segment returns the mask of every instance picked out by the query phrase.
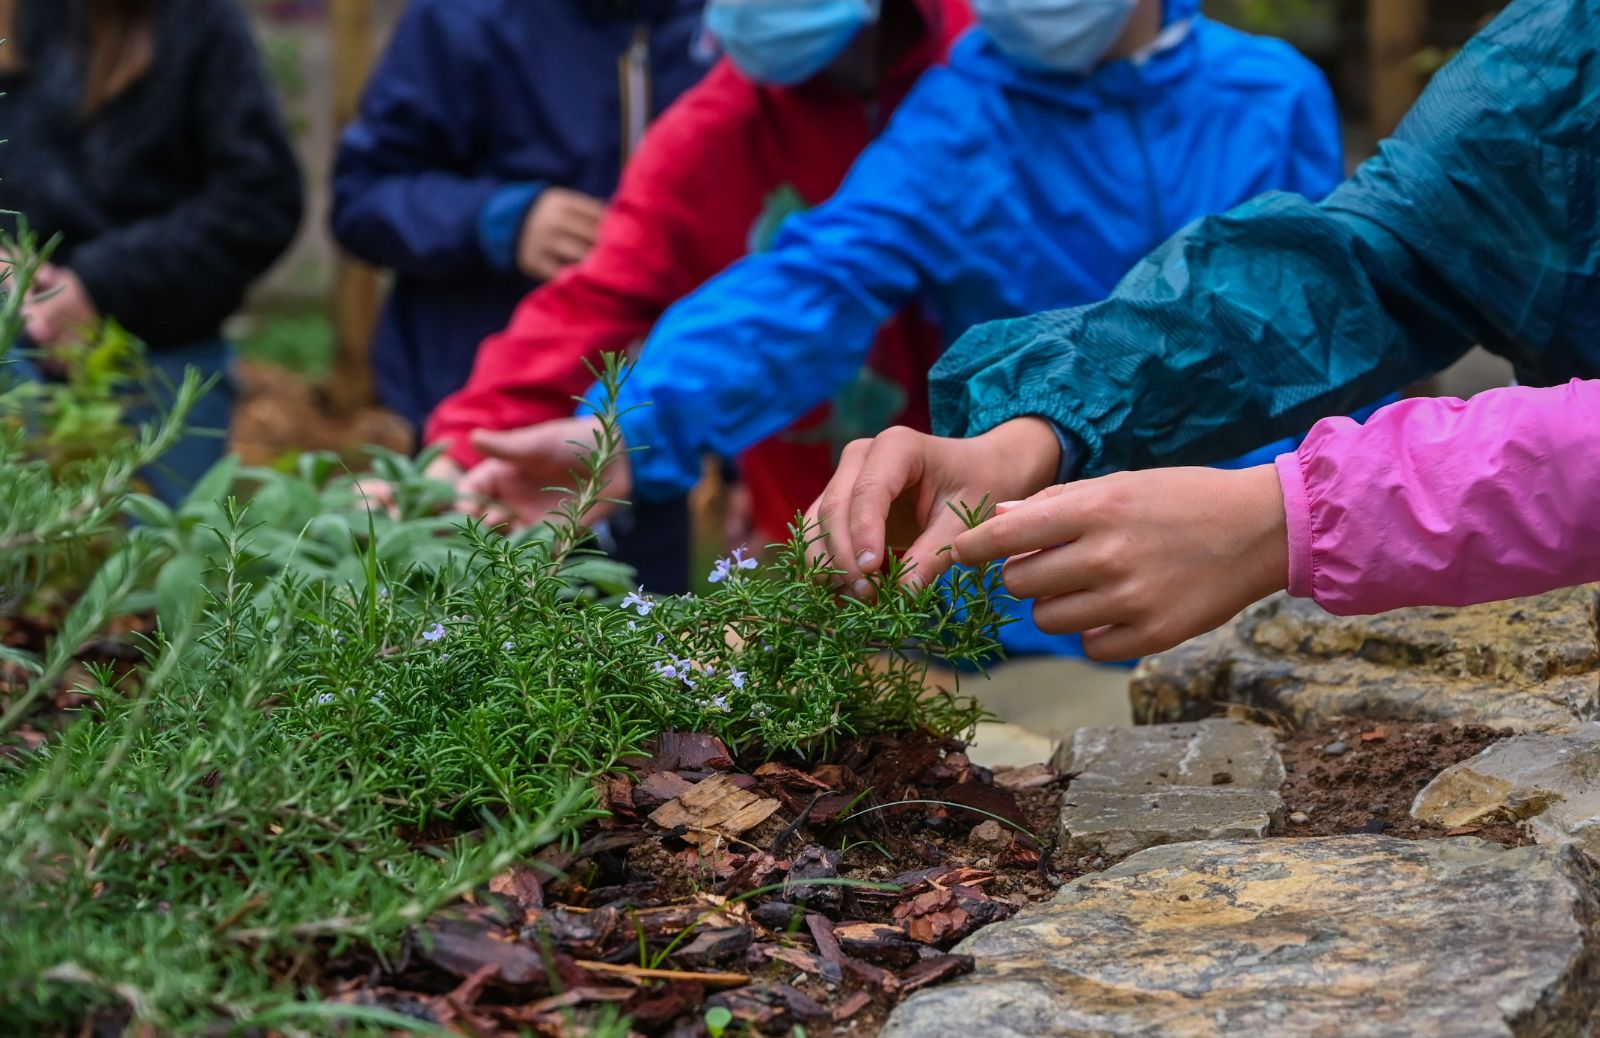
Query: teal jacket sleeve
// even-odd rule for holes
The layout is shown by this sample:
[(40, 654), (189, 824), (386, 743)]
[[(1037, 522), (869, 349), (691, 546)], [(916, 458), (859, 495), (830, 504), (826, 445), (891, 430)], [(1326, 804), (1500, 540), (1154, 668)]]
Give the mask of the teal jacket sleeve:
[(1596, 271), (1600, 271), (1600, 69), (1600, 2), (1516, 2), (1439, 74), (1394, 138), (1348, 182), (1317, 206), (1288, 195), (1268, 195), (1228, 214), (1198, 221), (1144, 260), (1103, 303), (977, 327), (954, 345), (932, 372), (933, 412), (940, 433), (973, 436), (1016, 416), (1044, 415), (1081, 442), (1084, 474), (1160, 465), (1215, 462), (1305, 428), (1324, 415), (1349, 412), (1444, 366), (1478, 342), (1513, 360), (1524, 380), (1544, 382), (1599, 366)]
[(637, 452), (632, 457), (636, 495), (647, 501), (685, 492), (699, 479), (703, 454), (734, 455), (782, 429), (837, 393), (863, 366), (880, 325), (916, 295), (933, 274), (961, 261), (962, 250), (929, 193), (927, 142), (908, 100), (883, 137), (863, 153), (833, 198), (814, 209), (788, 218), (769, 251), (747, 256), (670, 309), (647, 340), (619, 396), (623, 437)]

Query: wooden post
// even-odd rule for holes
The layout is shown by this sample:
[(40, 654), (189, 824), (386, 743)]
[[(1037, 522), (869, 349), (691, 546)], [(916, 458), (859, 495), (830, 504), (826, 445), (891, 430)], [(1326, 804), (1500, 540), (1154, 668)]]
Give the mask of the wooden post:
[[(380, 289), (378, 274), (372, 268), (340, 251), (336, 256), (333, 307), (337, 352), (327, 393), (331, 404), (344, 413), (369, 405), (373, 399), (370, 348), (378, 317)], [(354, 118), (374, 61), (373, 44), (375, 25), (373, 0), (331, 0), (329, 9), (332, 46), (334, 139)]]
[(1371, 122), (1374, 134), (1380, 138), (1389, 136), (1420, 95), (1424, 82), (1424, 75), (1416, 66), (1415, 59), (1426, 43), (1425, 33), (1428, 15), (1428, 0), (1368, 0), (1367, 7)]

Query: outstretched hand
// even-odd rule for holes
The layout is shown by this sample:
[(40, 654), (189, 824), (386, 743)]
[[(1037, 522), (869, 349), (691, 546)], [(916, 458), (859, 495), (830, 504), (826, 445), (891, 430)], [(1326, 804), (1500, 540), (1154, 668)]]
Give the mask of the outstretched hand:
[(806, 516), (823, 534), (813, 551), (844, 572), (844, 585), (861, 598), (872, 593), (867, 577), (881, 570), (888, 548), (900, 550), (907, 565), (905, 582), (924, 586), (941, 576), (953, 562), (947, 550), (966, 525), (952, 506), (977, 507), (981, 502), (1024, 498), (1051, 483), (1061, 460), (1059, 442), (1047, 421), (1021, 417), (971, 439), (943, 438), (895, 427), (873, 439), (855, 441), (845, 448), (836, 474)]
[[(549, 518), (567, 498), (588, 455), (595, 449), (595, 437), (601, 426), (598, 418), (583, 417), (551, 421), (507, 431), (477, 430), (471, 434), (471, 445), (486, 457), (459, 480), (460, 510), (482, 516), (489, 527), (507, 525), (517, 530)], [(625, 499), (631, 494), (631, 471), (624, 452), (618, 455), (607, 472), (606, 497)], [(589, 523), (604, 517), (614, 506), (603, 501), (586, 516)]]
[(1181, 468), (1122, 473), (1083, 482), (1053, 486), (1024, 501), (1002, 503), (996, 516), (954, 539), (959, 562), (971, 565), (1005, 559), (1004, 581), (1012, 596), (1035, 599), (1033, 617), (1040, 629), (1052, 633), (1082, 632), (1086, 653), (1098, 660), (1125, 659), (1163, 651), (1223, 624), (1248, 605), (1287, 586), (1288, 539), (1282, 493), (1275, 468), (1269, 465), (1239, 471)]

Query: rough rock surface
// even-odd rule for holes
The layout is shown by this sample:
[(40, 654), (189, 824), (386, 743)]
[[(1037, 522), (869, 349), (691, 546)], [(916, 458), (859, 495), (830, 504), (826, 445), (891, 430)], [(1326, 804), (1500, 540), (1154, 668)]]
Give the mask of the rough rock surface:
[(1600, 717), (1600, 591), (1591, 585), (1505, 603), (1458, 609), (1408, 609), (1371, 617), (1335, 617), (1306, 600), (1278, 596), (1249, 609), (1228, 627), (1144, 662), (1135, 675), (1131, 691), (1134, 715), (1142, 721), (1171, 721), (1211, 715), (1219, 701), (1278, 710), (1302, 724), (1315, 724), (1337, 716), (1492, 724), (1520, 730), (1545, 730)]
[(1555, 732), (1523, 734), (1498, 742), (1474, 757), (1445, 770), (1416, 797), (1411, 814), (1420, 820), (1448, 826), (1464, 826), (1495, 818), (1524, 820), (1539, 843), (1573, 843), (1600, 859), (1600, 723), (1588, 722)]
[(1073, 776), (1063, 800), (1061, 822), (1065, 846), (1074, 852), (1101, 851), (1115, 857), (1160, 844), (1201, 839), (1260, 837), (1282, 813), (1283, 803), (1277, 791), (1286, 776), (1273, 735), (1265, 729), (1232, 719), (1214, 719), (1201, 722), (1153, 726), (1079, 729), (1057, 758), (1058, 769)]
[(917, 993), (895, 1010), (883, 1038), (1036, 1038), (1252, 1036), (1370, 1038), (1455, 1038), (1588, 1035), (1600, 1003), (1600, 917), (1594, 869), (1575, 848), (1527, 847), (1507, 850), (1472, 838), (1423, 842), (1372, 836), (1183, 843), (1144, 851), (1106, 872), (1077, 879), (1054, 900), (977, 933), (957, 949), (978, 959), (976, 972), (958, 983)]

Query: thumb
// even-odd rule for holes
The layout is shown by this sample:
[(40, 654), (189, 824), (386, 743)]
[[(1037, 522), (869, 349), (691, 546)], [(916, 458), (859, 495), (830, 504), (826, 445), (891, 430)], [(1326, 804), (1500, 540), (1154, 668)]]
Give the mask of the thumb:
[(484, 456), (514, 462), (537, 459), (550, 451), (550, 436), (547, 428), (541, 424), (516, 429), (506, 430), (478, 429), (470, 433), (470, 440), (473, 447)]

